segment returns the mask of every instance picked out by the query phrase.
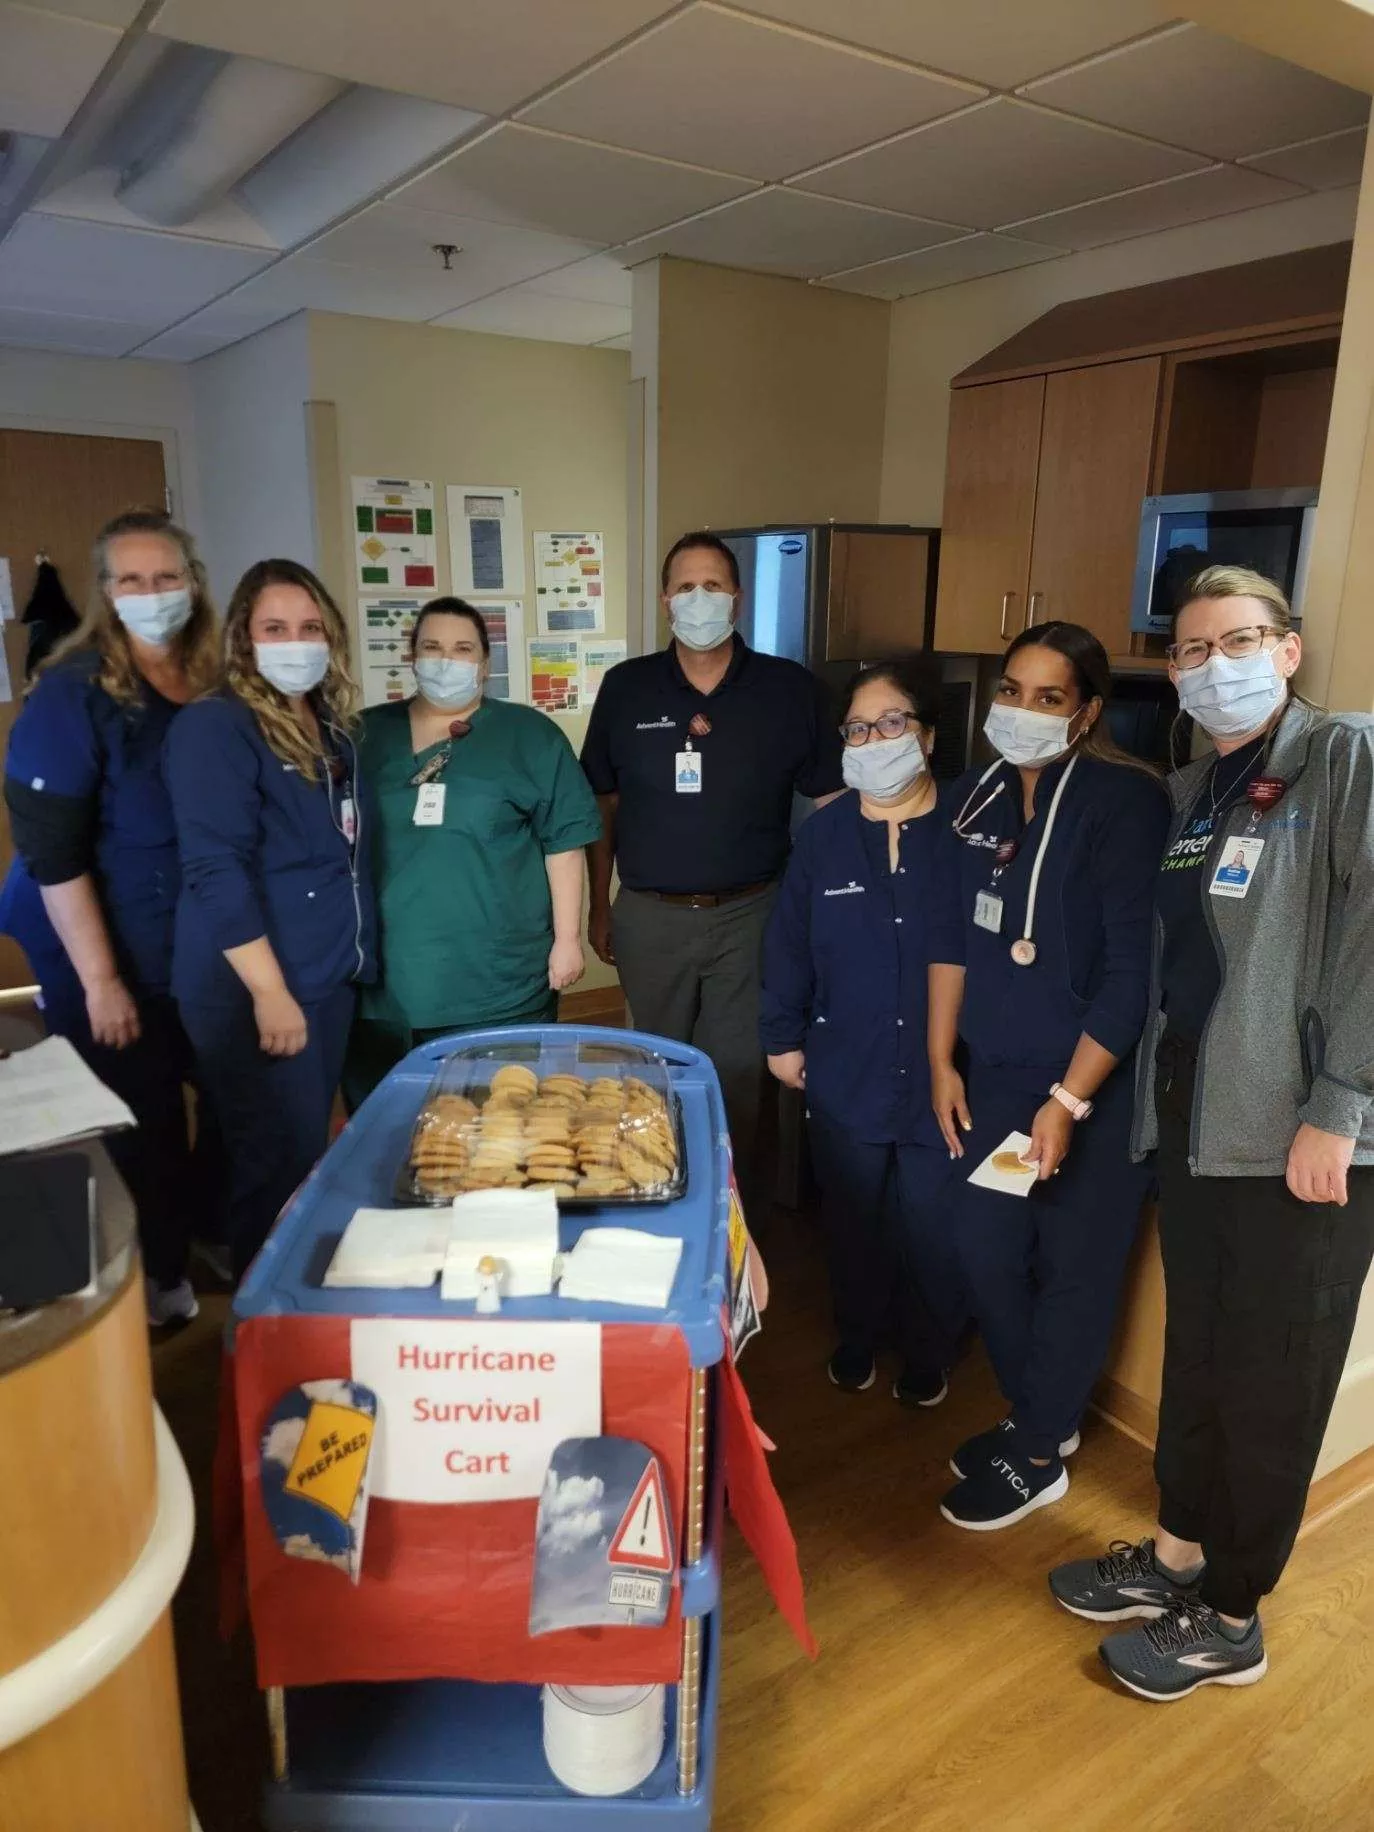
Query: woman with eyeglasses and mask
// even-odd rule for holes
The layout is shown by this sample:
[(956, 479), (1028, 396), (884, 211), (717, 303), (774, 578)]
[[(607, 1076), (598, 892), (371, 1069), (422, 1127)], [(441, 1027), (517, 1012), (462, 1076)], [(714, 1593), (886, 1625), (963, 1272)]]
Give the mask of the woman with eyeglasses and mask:
[(202, 1119), (193, 1155), (182, 1086), (191, 1078), (191, 1052), (171, 995), (173, 917), (180, 877), (172, 809), (160, 766), (164, 740), (185, 704), (212, 684), (218, 672), (218, 621), (192, 538), (160, 512), (133, 511), (108, 522), (94, 542), (92, 595), (81, 625), (44, 663), (12, 731), (6, 764), (5, 794), (17, 856), (0, 895), (0, 929), (22, 945), (40, 989), (47, 1030), (68, 1038), (99, 1077), (131, 1107), (138, 1125), (105, 1141), (136, 1204), (150, 1323), (188, 1322), (198, 1311), (187, 1273), (191, 1222), (212, 1210), (211, 1130)]
[(1290, 1557), (1349, 1346), (1374, 1247), (1374, 719), (1319, 711), (1291, 691), (1302, 650), (1283, 592), (1267, 578), (1237, 567), (1211, 566), (1194, 579), (1176, 621), (1170, 664), (1182, 707), (1212, 739), (1214, 749), (1170, 778), (1174, 815), (1160, 872), (1150, 1008), (1137, 1081), (1136, 1150), (1156, 1152), (1166, 1296), (1165, 1353), (1155, 1468), (1161, 1495), (1156, 1535), (1051, 1573), (1051, 1592), (1069, 1611), (1092, 1620), (1151, 1619), (1102, 1643), (1101, 1654), (1116, 1680), (1147, 1699), (1176, 1699), (1203, 1684), (1250, 1685), (1268, 1670), (1258, 1611)]
[[(1153, 772), (1115, 747), (1102, 720), (1112, 687), (1107, 656), (1096, 636), (1075, 624), (1055, 622), (1029, 628), (1010, 645), (984, 731), (998, 760), (957, 784), (944, 837), (940, 923), (931, 954), (929, 1039), (933, 1103), (950, 1156), (960, 1162), (951, 1215), (973, 1309), (1010, 1414), (961, 1446), (951, 1461), (959, 1482), (940, 1507), (945, 1519), (976, 1532), (1003, 1528), (1064, 1496), (1080, 1418), (1105, 1358), (1150, 1171), (1130, 1161), (1131, 1058), (1145, 1021), (1154, 884), (1169, 812), (1163, 785)], [(967, 1086), (954, 1061), (958, 1038), (968, 1049)], [(969, 1178), (987, 1165), (994, 1187)]]
[(223, 672), (218, 691), (188, 707), (169, 734), (165, 759), (181, 857), (182, 885), (176, 915), (172, 986), (222, 1129), (229, 1160), (230, 1245), (236, 1276), (242, 1277), (282, 1208), (325, 1149), (357, 987), (374, 974), (373, 907), (352, 730), (357, 699), (343, 617), (318, 578), (293, 560), (271, 559), (253, 565), (236, 586), (226, 617)]
[(845, 792), (812, 815), (799, 830), (764, 938), (760, 1032), (772, 1075), (805, 1095), (812, 1162), (820, 1189), (837, 1343), (827, 1369), (832, 1384), (854, 1392), (874, 1385), (878, 1350), (891, 1344), (900, 1360), (893, 1396), (910, 1406), (931, 1407), (941, 1402), (965, 1315), (958, 1273), (939, 1205), (950, 1163), (931, 1108), (925, 1037), (931, 883), (939, 822), (937, 790), (927, 767), (940, 700), (939, 672), (923, 656), (864, 670), (851, 683), (842, 734)]
[(601, 835), (597, 804), (567, 740), (552, 719), (520, 703), (485, 697), (491, 662), (490, 637), (481, 612), (458, 598), (436, 598), (420, 610), (410, 641), (417, 692), (409, 700), (371, 707), (363, 717), (362, 749), (374, 814), (372, 857), (378, 896), (380, 971), (377, 983), (362, 994), (343, 1083), (350, 1108), (355, 1106), (416, 1043), (469, 1027), (548, 1023), (556, 1019), (559, 993), (580, 979), (584, 970), (581, 934), (585, 881), (584, 847)]

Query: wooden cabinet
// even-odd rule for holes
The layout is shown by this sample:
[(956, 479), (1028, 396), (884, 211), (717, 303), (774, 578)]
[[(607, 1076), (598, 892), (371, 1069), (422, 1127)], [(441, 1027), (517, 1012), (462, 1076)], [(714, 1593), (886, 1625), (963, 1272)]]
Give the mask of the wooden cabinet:
[(1025, 620), (1046, 380), (1037, 376), (952, 391), (935, 641), (938, 650), (997, 654)]
[(1009, 639), (1034, 622), (1060, 619), (1085, 624), (1115, 654), (1128, 648), (1130, 598), (1142, 499), (1148, 492), (1158, 406), (1160, 358), (1152, 357), (954, 390), (952, 401), (936, 642), (941, 650), (999, 654)]
[(825, 655), (827, 661), (870, 662), (921, 648), (924, 640), (932, 539), (931, 535), (836, 529), (830, 536)]

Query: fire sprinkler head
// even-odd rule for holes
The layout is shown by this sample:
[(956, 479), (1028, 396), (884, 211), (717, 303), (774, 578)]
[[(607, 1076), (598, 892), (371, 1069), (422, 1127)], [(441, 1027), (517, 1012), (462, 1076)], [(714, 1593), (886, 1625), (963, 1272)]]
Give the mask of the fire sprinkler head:
[(445, 273), (451, 271), (453, 257), (462, 252), (461, 246), (451, 244), (435, 244), (431, 246), (435, 253), (441, 257)]

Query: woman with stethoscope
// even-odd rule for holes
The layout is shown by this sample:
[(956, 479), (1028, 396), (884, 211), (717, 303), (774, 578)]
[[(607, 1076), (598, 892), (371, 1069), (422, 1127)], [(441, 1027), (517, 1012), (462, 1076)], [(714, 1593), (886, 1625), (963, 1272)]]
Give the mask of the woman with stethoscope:
[[(1001, 1528), (1063, 1496), (1069, 1484), (1063, 1459), (1078, 1447), (1077, 1425), (1107, 1352), (1120, 1288), (1150, 1174), (1130, 1161), (1131, 1058), (1145, 1018), (1154, 881), (1168, 818), (1167, 796), (1155, 774), (1116, 748), (1102, 724), (1112, 680), (1103, 645), (1079, 625), (1056, 622), (1028, 629), (1009, 646), (985, 732), (999, 759), (957, 786), (943, 851), (942, 918), (931, 952), (929, 1038), (933, 1101), (947, 1147), (964, 1169), (951, 1214), (970, 1301), (1011, 1414), (958, 1449), (951, 1463), (960, 1480), (941, 1506), (945, 1519), (974, 1531)], [(968, 1085), (954, 1063), (959, 1039), (968, 1051)]]
[(236, 586), (226, 617), (224, 675), (219, 691), (186, 707), (172, 727), (164, 756), (183, 872), (174, 937), (172, 985), (203, 1081), (211, 1093), (229, 1157), (230, 1244), (236, 1275), (243, 1275), (282, 1207), (325, 1149), (358, 985), (374, 974), (374, 915), (352, 730), (357, 702), (343, 617), (318, 578), (293, 560), (272, 559), (253, 565)]

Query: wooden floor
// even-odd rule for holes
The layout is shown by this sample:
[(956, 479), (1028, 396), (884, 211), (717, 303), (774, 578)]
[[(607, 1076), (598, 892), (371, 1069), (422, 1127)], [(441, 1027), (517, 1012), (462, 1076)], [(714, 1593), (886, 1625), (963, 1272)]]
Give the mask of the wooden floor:
[[(1374, 1832), (1374, 1501), (1353, 1505), (1302, 1542), (1284, 1586), (1264, 1613), (1272, 1672), (1248, 1690), (1207, 1689), (1173, 1706), (1145, 1704), (1109, 1685), (1096, 1653), (1096, 1631), (1051, 1605), (1043, 1576), (1052, 1563), (1149, 1530), (1152, 1495), (1146, 1452), (1102, 1424), (1088, 1426), (1067, 1500), (1009, 1532), (975, 1536), (950, 1527), (936, 1513), (952, 1445), (997, 1416), (991, 1381), (979, 1362), (961, 1370), (949, 1401), (934, 1413), (903, 1413), (882, 1385), (860, 1396), (839, 1395), (823, 1378), (829, 1334), (805, 1223), (777, 1221), (769, 1243), (775, 1307), (742, 1364), (760, 1423), (779, 1443), (774, 1469), (797, 1533), (822, 1657), (811, 1666), (776, 1617), (746, 1551), (734, 1534), (728, 1564), (716, 1832)], [(191, 1331), (155, 1351), (159, 1392), (192, 1466), (202, 1521), (191, 1572), (176, 1609), (193, 1791), (205, 1832), (251, 1832), (266, 1749), (245, 1647), (224, 1650), (215, 1638), (207, 1495), (220, 1303)]]

